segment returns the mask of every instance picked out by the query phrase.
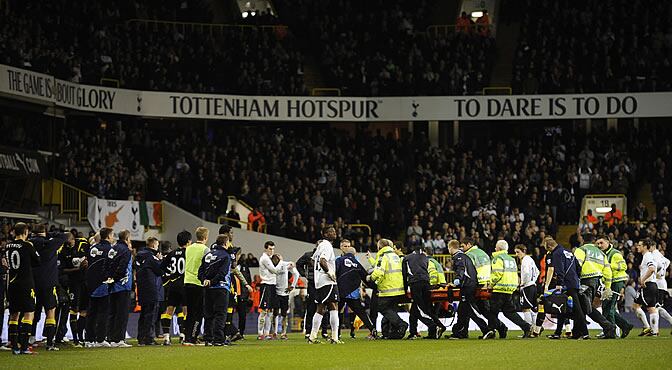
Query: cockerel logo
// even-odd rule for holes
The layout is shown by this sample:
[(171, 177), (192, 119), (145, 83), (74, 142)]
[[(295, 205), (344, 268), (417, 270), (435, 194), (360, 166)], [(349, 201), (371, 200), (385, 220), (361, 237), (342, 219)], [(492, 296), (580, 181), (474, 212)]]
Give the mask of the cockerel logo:
[(119, 220), (117, 216), (118, 214), (124, 206), (121, 206), (120, 208), (115, 211), (111, 212), (108, 213), (105, 217), (105, 221), (106, 227), (113, 227)]

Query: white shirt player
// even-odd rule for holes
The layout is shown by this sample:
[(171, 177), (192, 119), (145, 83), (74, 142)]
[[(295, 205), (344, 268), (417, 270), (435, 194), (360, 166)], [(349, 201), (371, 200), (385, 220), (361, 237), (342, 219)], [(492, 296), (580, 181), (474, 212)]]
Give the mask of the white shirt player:
[(259, 267), (261, 282), (262, 284), (275, 285), (277, 278), (277, 274), (283, 271), (281, 265), (274, 266), (270, 258), (267, 253), (263, 253), (259, 259)]
[(659, 290), (667, 290), (668, 288), (666, 279), (665, 275), (670, 265), (670, 260), (665, 257), (660, 251), (656, 249), (652, 253), (655, 260), (657, 268), (655, 273), (656, 277), (656, 283)]
[(290, 294), (286, 291), (289, 284), (289, 276), (288, 272), (291, 272), (293, 277), (292, 287), (295, 289), (299, 278), (299, 272), (293, 265), (290, 270), (290, 262), (284, 261), (280, 261), (277, 267), (278, 271), (276, 283), (276, 295), (281, 296), (287, 296)]
[[(321, 240), (318, 245), (312, 257), (314, 262), (314, 278), (316, 290), (328, 285), (335, 285), (336, 283), (328, 274), (335, 274), (335, 256), (332, 243), (326, 240)], [(320, 265), (320, 261), (323, 257), (326, 260), (330, 273), (325, 273)]]
[[(652, 267), (656, 270), (657, 266), (654, 256), (652, 252), (647, 251), (643, 255), (642, 261), (640, 265), (640, 279), (646, 275), (649, 268)], [(655, 272), (649, 276), (645, 283), (651, 282), (656, 283), (656, 274)]]
[(540, 272), (536, 265), (534, 261), (531, 257), (526, 255), (521, 261), (521, 268), (520, 285), (524, 288), (530, 286), (535, 285)]

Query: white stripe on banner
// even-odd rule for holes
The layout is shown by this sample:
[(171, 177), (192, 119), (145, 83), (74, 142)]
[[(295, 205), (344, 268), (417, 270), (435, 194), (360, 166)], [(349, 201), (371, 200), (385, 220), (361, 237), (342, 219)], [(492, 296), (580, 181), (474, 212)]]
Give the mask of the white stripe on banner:
[(75, 110), (149, 117), (268, 121), (384, 122), (397, 121), (511, 120), (582, 119), (665, 117), (672, 117), (672, 92), (556, 95), (476, 96), (363, 97), (250, 96), (144, 91), (85, 85), (58, 79), (52, 76), (0, 64), (0, 95), (45, 105), (54, 105)]

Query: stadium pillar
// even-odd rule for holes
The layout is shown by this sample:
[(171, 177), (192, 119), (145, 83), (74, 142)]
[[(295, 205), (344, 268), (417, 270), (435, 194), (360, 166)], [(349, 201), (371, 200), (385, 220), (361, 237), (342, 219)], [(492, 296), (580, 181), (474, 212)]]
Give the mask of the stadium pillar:
[(639, 118), (633, 118), (633, 122), (634, 128), (638, 130), (639, 128)]
[(453, 145), (456, 145), (459, 141), (459, 136), (460, 126), (459, 121), (455, 120), (453, 122), (453, 133), (452, 137)]
[(414, 132), (414, 123), (413, 121), (409, 121), (408, 124), (408, 132), (411, 134), (415, 133)]
[(607, 119), (607, 130), (612, 130), (618, 131), (618, 120), (615, 118), (609, 118), (611, 119)]
[(437, 121), (429, 121), (428, 126), (428, 136), (430, 144), (430, 146), (437, 147), (439, 144), (439, 122)]
[(592, 123), (591, 119), (586, 119), (586, 135), (590, 135), (592, 131)]

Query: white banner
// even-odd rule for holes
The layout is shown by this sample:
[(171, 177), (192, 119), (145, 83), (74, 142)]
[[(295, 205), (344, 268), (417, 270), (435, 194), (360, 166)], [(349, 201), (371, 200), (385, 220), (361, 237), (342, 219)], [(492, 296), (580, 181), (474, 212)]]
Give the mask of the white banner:
[(140, 207), (139, 202), (135, 201), (121, 200), (106, 200), (93, 197), (88, 197), (88, 220), (94, 231), (98, 231), (105, 226), (114, 229), (115, 236), (119, 231), (126, 229), (131, 232), (131, 239), (139, 241), (144, 239), (144, 228), (141, 224), (140, 219)]
[(281, 121), (336, 121), (357, 122), (485, 120), (527, 120), (650, 117), (672, 117), (672, 92), (654, 93), (638, 93), (559, 95), (475, 96), (391, 97), (307, 97), (247, 96), (141, 91), (84, 85), (60, 80), (51, 76), (0, 64), (0, 94), (16, 98), (26, 98), (39, 103), (86, 111), (163, 118), (190, 118), (234, 120)]

